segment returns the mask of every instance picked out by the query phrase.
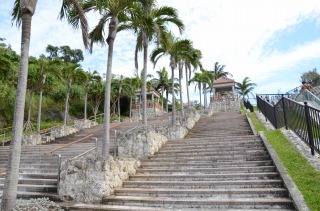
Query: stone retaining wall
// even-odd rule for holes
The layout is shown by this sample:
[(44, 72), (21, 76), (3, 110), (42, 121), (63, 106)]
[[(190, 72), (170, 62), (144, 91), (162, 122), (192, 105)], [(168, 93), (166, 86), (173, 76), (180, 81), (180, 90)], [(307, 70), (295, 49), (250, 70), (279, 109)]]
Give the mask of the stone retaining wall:
[(107, 197), (113, 194), (115, 188), (122, 186), (122, 181), (129, 178), (129, 176), (135, 174), (137, 169), (140, 165), (140, 161), (133, 158), (121, 158), (117, 157), (115, 158), (111, 156), (107, 159), (95, 153), (75, 159), (68, 159), (61, 164), (60, 182), (58, 189), (59, 197), (64, 201), (70, 201), (90, 203), (96, 203), (101, 202), (104, 197)]
[(156, 132), (152, 126), (141, 126), (127, 132), (123, 133), (117, 136), (117, 141), (118, 155), (121, 157), (131, 157), (139, 159), (144, 159), (158, 151), (167, 141), (166, 137)]
[(52, 128), (51, 130), (46, 133), (42, 134), (28, 134), (23, 136), (22, 141), (22, 145), (36, 145), (53, 141), (57, 138), (63, 137), (77, 132), (81, 130), (81, 129), (90, 128), (97, 125), (97, 123), (93, 121), (89, 120), (77, 120), (74, 122), (74, 126), (61, 126)]
[(234, 111), (240, 111), (240, 101), (236, 100), (237, 101), (217, 101), (219, 102), (215, 101), (214, 102), (210, 104), (210, 106), (213, 110), (213, 112), (217, 112)]

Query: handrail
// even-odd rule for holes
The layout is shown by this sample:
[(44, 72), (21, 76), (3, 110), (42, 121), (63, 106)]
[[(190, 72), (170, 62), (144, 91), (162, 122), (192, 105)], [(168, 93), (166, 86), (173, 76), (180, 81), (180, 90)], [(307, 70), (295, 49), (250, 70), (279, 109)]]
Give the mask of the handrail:
[(0, 169), (0, 174), (1, 174), (7, 171), (6, 167), (5, 169)]
[(93, 140), (95, 140), (95, 147), (92, 148), (82, 153), (81, 154), (74, 157), (71, 159), (76, 159), (94, 150), (96, 150), (97, 153), (98, 145), (98, 139), (96, 137), (92, 137)]
[(79, 142), (83, 141), (83, 140), (88, 138), (92, 136), (94, 134), (91, 134), (78, 140), (74, 141), (70, 143), (57, 148), (43, 154), (46, 155), (52, 154), (52, 153), (67, 147)]

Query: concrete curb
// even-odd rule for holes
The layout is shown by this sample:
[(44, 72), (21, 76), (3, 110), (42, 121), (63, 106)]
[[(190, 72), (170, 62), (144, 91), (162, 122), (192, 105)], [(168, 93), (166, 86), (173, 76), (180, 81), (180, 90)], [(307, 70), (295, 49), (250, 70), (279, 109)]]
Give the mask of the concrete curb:
[(298, 211), (308, 211), (310, 210), (308, 206), (306, 204), (301, 193), (289, 175), (287, 174), (285, 169), (282, 163), (277, 154), (267, 139), (262, 131), (260, 131), (259, 134), (271, 157), (280, 175), (284, 182), (285, 187), (287, 188), (289, 192), (289, 196), (293, 201), (295, 206)]
[(248, 116), (247, 113), (245, 114), (248, 121), (251, 129), (254, 135), (258, 135), (258, 134), (251, 120)]

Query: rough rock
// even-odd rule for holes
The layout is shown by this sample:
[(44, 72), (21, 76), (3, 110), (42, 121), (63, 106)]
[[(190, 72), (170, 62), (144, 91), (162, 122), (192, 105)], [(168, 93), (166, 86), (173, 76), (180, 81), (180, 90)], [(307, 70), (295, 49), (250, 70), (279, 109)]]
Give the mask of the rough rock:
[(61, 168), (59, 188), (59, 196), (64, 201), (70, 201), (90, 203), (94, 203), (101, 202), (102, 198), (109, 196), (113, 193), (115, 188), (121, 186), (123, 180), (128, 179), (129, 176), (135, 174), (136, 170), (140, 165), (140, 161), (133, 158), (126, 158), (120, 157), (114, 158), (111, 156), (107, 159), (95, 153), (75, 159), (68, 159), (62, 163)]

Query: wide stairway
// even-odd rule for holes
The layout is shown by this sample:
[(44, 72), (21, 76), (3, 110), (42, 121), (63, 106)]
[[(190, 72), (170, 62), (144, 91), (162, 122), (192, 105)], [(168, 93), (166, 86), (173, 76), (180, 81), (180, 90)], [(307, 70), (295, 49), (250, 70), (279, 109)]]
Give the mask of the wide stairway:
[[(253, 134), (245, 116), (237, 112), (216, 113), (210, 117), (202, 117), (185, 139), (177, 141), (168, 141), (164, 147), (156, 154), (143, 162), (136, 174), (123, 183), (123, 187), (115, 190), (115, 195), (104, 199), (102, 205), (92, 205), (90, 210), (133, 210), (137, 211), (144, 210), (242, 210), (294, 210), (293, 201), (288, 197), (288, 193), (261, 139)], [(83, 206), (87, 210), (90, 206)]]

